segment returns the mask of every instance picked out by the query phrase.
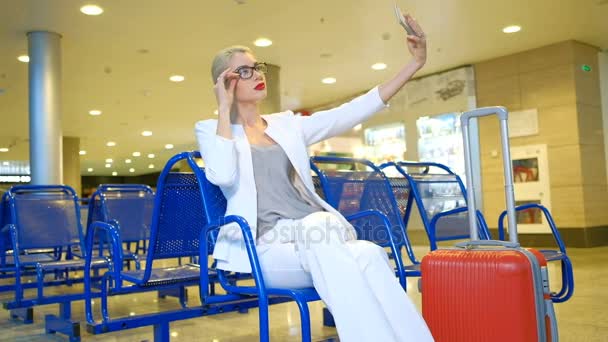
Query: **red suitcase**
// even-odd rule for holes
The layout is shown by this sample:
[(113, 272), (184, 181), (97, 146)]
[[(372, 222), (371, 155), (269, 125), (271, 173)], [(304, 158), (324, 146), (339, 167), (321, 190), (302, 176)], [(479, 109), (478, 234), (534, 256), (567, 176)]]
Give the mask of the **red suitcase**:
[[(436, 341), (445, 342), (507, 341), (511, 342), (546, 341), (558, 341), (558, 332), (549, 289), (546, 260), (537, 250), (520, 248), (517, 239), (512, 173), (508, 139), (507, 112), (504, 107), (486, 107), (463, 113), (461, 117), (461, 125), (463, 133), (468, 194), (468, 210), (471, 241), (457, 244), (455, 248), (433, 251), (423, 258), (421, 267), (422, 277), (422, 307), (423, 315)], [(510, 242), (478, 240), (478, 235), (474, 197), (475, 192), (472, 174), (468, 125), (470, 118), (495, 114), (499, 115), (501, 132)]]

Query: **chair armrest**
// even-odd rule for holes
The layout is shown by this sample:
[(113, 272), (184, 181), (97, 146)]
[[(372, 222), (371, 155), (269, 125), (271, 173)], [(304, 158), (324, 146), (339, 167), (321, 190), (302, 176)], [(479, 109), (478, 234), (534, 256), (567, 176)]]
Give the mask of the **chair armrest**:
[[(251, 229), (247, 221), (243, 217), (235, 215), (229, 215), (214, 221), (208, 224), (201, 230), (199, 247), (200, 279), (199, 291), (201, 302), (205, 303), (208, 296), (209, 283), (208, 272), (208, 249), (207, 238), (209, 233), (231, 223), (236, 223), (241, 229), (249, 259), (253, 276), (259, 296), (261, 300), (266, 300), (265, 286), (257, 254), (255, 242), (251, 233)], [(236, 286), (222, 283), (222, 285), (228, 292), (238, 287)]]

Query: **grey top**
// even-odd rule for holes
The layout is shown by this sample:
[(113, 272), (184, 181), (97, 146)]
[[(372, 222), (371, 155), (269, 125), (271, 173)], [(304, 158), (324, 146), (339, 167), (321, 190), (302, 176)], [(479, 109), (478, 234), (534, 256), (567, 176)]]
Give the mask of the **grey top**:
[(267, 146), (261, 146), (251, 145), (253, 169), (257, 193), (257, 235), (258, 239), (273, 228), (279, 219), (300, 219), (314, 212), (323, 211), (321, 207), (307, 200), (294, 186), (293, 180), (297, 175), (293, 166), (285, 152), (279, 144)]

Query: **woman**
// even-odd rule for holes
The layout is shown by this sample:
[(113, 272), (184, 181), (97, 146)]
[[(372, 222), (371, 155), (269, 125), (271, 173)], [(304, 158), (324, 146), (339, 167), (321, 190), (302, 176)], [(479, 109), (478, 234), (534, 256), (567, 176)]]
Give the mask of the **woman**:
[[(307, 146), (344, 132), (367, 119), (382, 108), (426, 62), (426, 43), (423, 31), (413, 18), (406, 16), (409, 24), (416, 30), (417, 36), (407, 36), (407, 45), (412, 58), (392, 79), (344, 105), (306, 117), (296, 116), (290, 111), (269, 115), (259, 115), (258, 104), (266, 97), (265, 64), (257, 62), (251, 51), (243, 47), (233, 47), (220, 51), (213, 61), (212, 71), (219, 114), (218, 119), (197, 122), (195, 130), (209, 181), (220, 187), (227, 200), (227, 215), (241, 215), (250, 223), (266, 287), (279, 288), (302, 288), (314, 286), (334, 317), (341, 341), (433, 341), (428, 328), (395, 278), (385, 251), (373, 243), (356, 240), (355, 230), (342, 216), (315, 193), (310, 170)], [(252, 272), (239, 226), (227, 225), (221, 228), (214, 251), (220, 269), (238, 272)]]

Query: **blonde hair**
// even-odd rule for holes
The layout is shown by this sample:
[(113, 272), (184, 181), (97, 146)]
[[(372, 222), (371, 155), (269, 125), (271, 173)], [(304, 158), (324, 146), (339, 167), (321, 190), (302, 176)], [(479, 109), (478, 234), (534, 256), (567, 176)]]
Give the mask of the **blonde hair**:
[(246, 53), (253, 54), (252, 50), (245, 46), (234, 45), (223, 49), (218, 52), (215, 56), (213, 60), (211, 68), (212, 81), (215, 85), (217, 79), (222, 72), (227, 69), (230, 60), (234, 54), (239, 53)]

